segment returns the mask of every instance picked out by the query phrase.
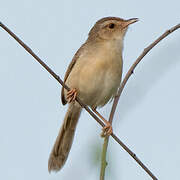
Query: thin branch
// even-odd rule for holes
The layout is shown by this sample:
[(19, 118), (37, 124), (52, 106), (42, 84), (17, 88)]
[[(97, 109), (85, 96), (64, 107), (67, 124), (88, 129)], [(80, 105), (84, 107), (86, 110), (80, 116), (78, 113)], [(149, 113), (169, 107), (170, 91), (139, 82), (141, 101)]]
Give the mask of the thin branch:
[[(119, 89), (117, 94), (115, 98), (114, 99), (111, 111), (109, 118), (109, 122), (112, 124), (114, 116), (117, 106), (118, 103), (123, 90), (128, 80), (133, 73), (136, 67), (147, 53), (163, 39), (169, 35), (171, 33), (180, 28), (180, 24), (177, 24), (177, 25), (168, 30), (164, 33), (152, 43), (147, 47), (144, 50), (136, 60), (130, 68), (125, 76), (125, 77), (122, 82)], [(105, 169), (107, 165), (106, 156), (109, 139), (109, 137), (106, 137), (104, 140), (103, 148), (102, 153), (101, 165), (100, 180), (104, 180), (105, 174)], [(149, 171), (147, 168), (147, 170), (143, 168), (153, 179), (153, 176), (151, 176)]]

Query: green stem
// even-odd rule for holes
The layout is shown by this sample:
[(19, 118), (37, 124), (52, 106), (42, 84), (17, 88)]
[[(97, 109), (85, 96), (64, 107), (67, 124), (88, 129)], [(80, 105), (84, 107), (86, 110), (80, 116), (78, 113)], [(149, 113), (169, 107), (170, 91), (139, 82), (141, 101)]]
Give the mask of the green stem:
[(100, 180), (104, 180), (105, 176), (105, 170), (107, 166), (106, 156), (107, 152), (107, 148), (109, 139), (109, 137), (105, 137), (104, 140), (102, 152), (101, 161), (101, 167), (100, 176)]

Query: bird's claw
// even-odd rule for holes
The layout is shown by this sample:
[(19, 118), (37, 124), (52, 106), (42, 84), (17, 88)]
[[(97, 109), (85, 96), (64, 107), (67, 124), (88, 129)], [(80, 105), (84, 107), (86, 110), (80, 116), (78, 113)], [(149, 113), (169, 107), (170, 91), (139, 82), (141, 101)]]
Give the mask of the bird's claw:
[(110, 136), (113, 132), (112, 126), (110, 122), (106, 122), (106, 124), (102, 129), (101, 137), (102, 136), (103, 137)]
[(68, 103), (70, 103), (74, 101), (75, 101), (75, 100), (77, 96), (77, 90), (74, 88), (70, 90), (67, 92), (67, 97)]

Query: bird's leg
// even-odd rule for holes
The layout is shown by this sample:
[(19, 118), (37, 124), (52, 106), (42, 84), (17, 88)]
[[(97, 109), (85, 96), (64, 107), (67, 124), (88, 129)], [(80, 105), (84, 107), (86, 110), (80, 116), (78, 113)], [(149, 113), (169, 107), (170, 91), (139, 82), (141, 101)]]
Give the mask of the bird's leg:
[(105, 124), (105, 125), (102, 130), (103, 130), (102, 134), (100, 135), (103, 137), (111, 135), (113, 132), (111, 123), (104, 118), (97, 110), (96, 112), (96, 108), (92, 108), (93, 112), (98, 116), (101, 118), (99, 119), (102, 119)]
[(77, 90), (74, 88), (73, 88), (67, 92), (67, 97), (68, 103), (75, 101), (77, 94)]

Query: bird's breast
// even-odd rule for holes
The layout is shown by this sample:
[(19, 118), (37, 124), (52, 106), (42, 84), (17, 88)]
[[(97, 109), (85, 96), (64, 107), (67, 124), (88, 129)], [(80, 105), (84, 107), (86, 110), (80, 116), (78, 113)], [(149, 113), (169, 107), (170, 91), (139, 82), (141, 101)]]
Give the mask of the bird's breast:
[(85, 55), (80, 56), (75, 65), (67, 80), (67, 85), (68, 85), (72, 88), (77, 88), (80, 99), (86, 104), (92, 107), (101, 106), (105, 105), (110, 99), (111, 97), (115, 95), (119, 86), (121, 80), (122, 70), (122, 59), (121, 52), (117, 53), (115, 53), (112, 51), (108, 51), (104, 49), (104, 50), (100, 51), (96, 51)]
[(85, 64), (82, 68), (79, 75), (79, 82), (80, 96), (84, 99), (85, 103), (91, 106), (102, 106), (106, 104), (109, 100), (116, 92), (121, 80), (122, 68), (122, 60), (121, 56), (115, 57), (105, 55), (101, 56), (87, 59)]

